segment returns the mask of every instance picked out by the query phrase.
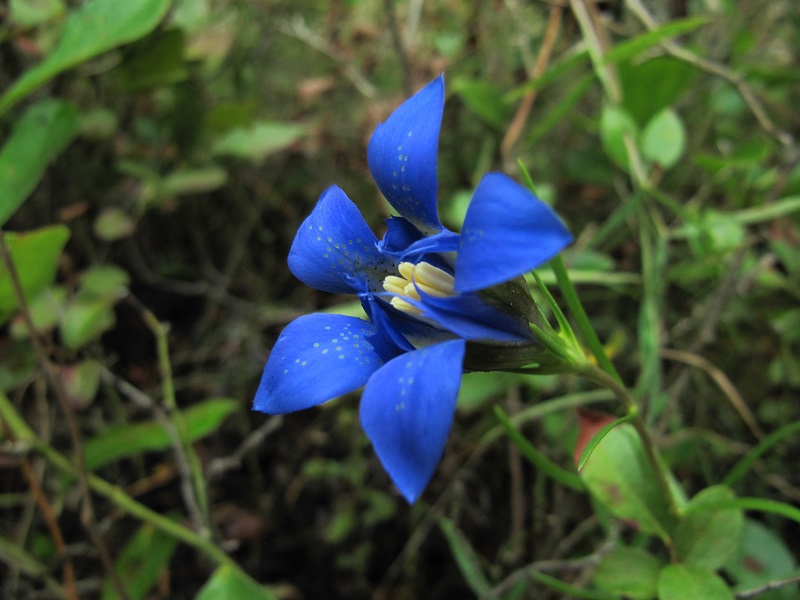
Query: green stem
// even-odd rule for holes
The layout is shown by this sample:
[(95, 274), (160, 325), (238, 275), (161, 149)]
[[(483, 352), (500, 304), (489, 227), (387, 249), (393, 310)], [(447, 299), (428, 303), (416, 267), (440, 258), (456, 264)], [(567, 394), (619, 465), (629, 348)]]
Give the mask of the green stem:
[(603, 370), (616, 380), (616, 384), (621, 384), (622, 380), (614, 366), (606, 354), (603, 346), (594, 329), (571, 281), (561, 255), (558, 255), (550, 261), (550, 265), (554, 272), (559, 286), (569, 309), (581, 334), (598, 363)]
[(167, 329), (148, 309), (140, 305), (139, 308), (144, 320), (156, 338), (157, 352), (162, 378), (162, 395), (167, 414), (173, 428), (175, 449), (186, 471), (185, 476), (191, 480), (190, 489), (186, 491), (188, 506), (198, 526), (202, 528), (202, 535), (209, 537), (211, 532), (205, 480), (201, 462), (190, 442), (185, 420), (177, 405), (169, 353)]
[[(152, 510), (133, 499), (120, 488), (89, 472), (87, 480), (89, 487), (96, 493), (105, 497), (124, 512), (151, 524), (165, 533), (199, 550), (218, 565), (226, 565), (237, 570), (241, 570), (237, 563), (222, 550), (207, 538)], [(33, 449), (41, 454), (58, 469), (74, 477), (78, 476), (78, 468), (65, 457), (42, 440), (27, 424), (4, 393), (0, 392), (0, 416), (18, 440), (29, 443)]]

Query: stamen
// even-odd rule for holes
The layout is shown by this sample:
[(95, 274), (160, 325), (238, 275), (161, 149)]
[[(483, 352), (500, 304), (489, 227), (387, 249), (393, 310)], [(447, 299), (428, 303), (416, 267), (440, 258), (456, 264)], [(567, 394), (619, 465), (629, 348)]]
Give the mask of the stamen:
[(397, 309), (417, 317), (423, 312), (408, 301), (421, 301), (421, 293), (435, 297), (444, 298), (454, 295), (454, 277), (445, 271), (426, 262), (415, 264), (408, 262), (402, 262), (397, 266), (401, 277), (392, 275), (385, 278), (383, 286), (386, 291), (396, 295), (390, 302)]

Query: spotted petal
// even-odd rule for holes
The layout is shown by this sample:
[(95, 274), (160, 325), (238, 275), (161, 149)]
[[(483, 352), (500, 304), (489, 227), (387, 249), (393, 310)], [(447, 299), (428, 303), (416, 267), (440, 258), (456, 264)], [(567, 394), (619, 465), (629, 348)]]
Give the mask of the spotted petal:
[(339, 187), (333, 185), (323, 193), (314, 209), (298, 230), (288, 257), (288, 262), (291, 272), (309, 286), (322, 291), (334, 293), (360, 293), (368, 290), (372, 291), (381, 290), (383, 278), (395, 271), (395, 262), (382, 256), (376, 248), (377, 240), (356, 207)]
[(455, 289), (462, 292), (479, 290), (513, 279), (547, 262), (573, 241), (573, 237), (553, 210), (529, 191), (506, 176), (498, 173), (489, 173), (483, 177), (475, 191), (464, 221), (455, 267)]
[(311, 314), (297, 319), (288, 325), (280, 335), (267, 361), (254, 401), (254, 410), (274, 414), (288, 413), (311, 407), (355, 390), (364, 385), (368, 379), (383, 363), (367, 339), (375, 334), (375, 327), (367, 321), (343, 315)]
[(362, 424), (382, 464), (403, 495), (410, 503), (414, 502), (428, 483), (442, 455), (452, 423), (461, 377), (465, 344), (464, 340), (453, 340), (404, 354), (388, 362), (371, 377), (362, 395), (360, 411)]
[(369, 143), (367, 153), (369, 167), (374, 180), (389, 203), (405, 218), (427, 234), (441, 230), (437, 207), (437, 164), (438, 142), (444, 104), (444, 77), (440, 76), (398, 107), (385, 122), (377, 127)]

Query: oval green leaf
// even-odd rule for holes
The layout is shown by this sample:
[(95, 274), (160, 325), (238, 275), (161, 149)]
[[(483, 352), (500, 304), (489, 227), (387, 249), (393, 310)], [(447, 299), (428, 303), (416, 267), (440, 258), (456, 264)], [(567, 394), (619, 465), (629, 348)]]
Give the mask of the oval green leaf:
[(667, 108), (661, 111), (650, 120), (643, 131), (642, 140), (642, 152), (644, 157), (666, 169), (670, 168), (676, 164), (685, 150), (686, 136), (682, 121), (672, 109)]
[(658, 600), (735, 600), (732, 592), (721, 578), (711, 571), (680, 564), (671, 564), (662, 569), (658, 581)]

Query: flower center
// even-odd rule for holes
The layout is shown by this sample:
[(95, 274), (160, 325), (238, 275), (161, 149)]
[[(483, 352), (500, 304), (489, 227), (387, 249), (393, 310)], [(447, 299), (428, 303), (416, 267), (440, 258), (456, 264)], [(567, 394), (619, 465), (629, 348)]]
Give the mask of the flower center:
[(421, 301), (420, 291), (428, 295), (439, 297), (447, 297), (455, 295), (454, 288), (454, 277), (445, 271), (426, 262), (414, 264), (407, 262), (401, 262), (398, 266), (400, 277), (391, 275), (386, 277), (383, 284), (385, 290), (395, 295), (390, 302), (396, 309), (416, 317), (420, 316), (422, 311), (407, 300)]

